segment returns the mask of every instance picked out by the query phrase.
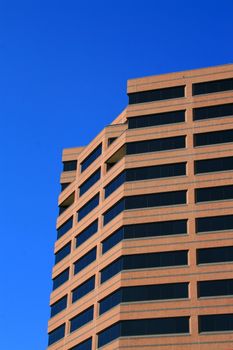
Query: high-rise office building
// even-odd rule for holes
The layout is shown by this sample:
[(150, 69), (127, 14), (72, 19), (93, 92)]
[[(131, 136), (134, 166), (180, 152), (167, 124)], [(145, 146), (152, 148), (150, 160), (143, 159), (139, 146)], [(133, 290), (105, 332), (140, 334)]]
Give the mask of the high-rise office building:
[(62, 156), (61, 192), (59, 196), (59, 215), (57, 221), (57, 240), (55, 244), (55, 263), (52, 274), (53, 288), (51, 295), (51, 317), (49, 321), (49, 350), (92, 350), (96, 349), (115, 350), (155, 349), (190, 350), (233, 350), (233, 119), (233, 64), (214, 67), (129, 80), (127, 89), (129, 104), (123, 112), (85, 147), (65, 149)]

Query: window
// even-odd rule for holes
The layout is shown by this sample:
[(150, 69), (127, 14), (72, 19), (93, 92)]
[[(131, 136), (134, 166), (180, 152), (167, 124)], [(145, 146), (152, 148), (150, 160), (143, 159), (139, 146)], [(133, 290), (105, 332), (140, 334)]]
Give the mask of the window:
[(113, 325), (100, 332), (98, 335), (98, 348), (102, 347), (103, 346), (117, 338), (120, 337), (121, 333), (121, 323), (117, 323)]
[(125, 197), (125, 209), (131, 209), (142, 208), (172, 205), (181, 204), (185, 204), (186, 202), (186, 190), (182, 190), (180, 191), (176, 191), (157, 193), (153, 194), (141, 195), (137, 195), (133, 196)]
[(65, 223), (61, 225), (57, 230), (57, 239), (58, 239), (68, 232), (72, 227), (73, 225), (73, 217), (70, 217), (67, 221), (63, 222)]
[(121, 227), (121, 228), (117, 230), (103, 241), (102, 244), (102, 254), (106, 253), (109, 250), (120, 242), (124, 239), (124, 227)]
[(89, 322), (93, 320), (93, 313), (94, 307), (92, 306), (90, 307), (76, 316), (70, 320), (70, 332), (72, 332), (78, 329), (83, 326)]
[(158, 268), (172, 266), (183, 266), (187, 265), (188, 261), (187, 254), (188, 250), (179, 250), (181, 251), (162, 252), (154, 253), (140, 254), (126, 255), (121, 257), (110, 264), (101, 271), (101, 283), (102, 283), (114, 276), (116, 274), (123, 270), (135, 269), (152, 268)]
[(85, 268), (94, 261), (96, 260), (96, 247), (95, 247), (82, 257), (74, 263), (74, 274), (76, 274), (78, 273)]
[(224, 131), (220, 131), (208, 132), (204, 133), (194, 134), (194, 146), (200, 146), (216, 144), (224, 143), (233, 142), (233, 130), (222, 130)]
[(233, 279), (224, 279), (222, 280), (216, 280), (202, 281), (198, 282), (198, 289), (197, 287), (198, 293), (198, 297), (207, 297), (220, 296), (224, 296), (233, 295)]
[(231, 262), (233, 261), (233, 246), (226, 246), (224, 247), (202, 248), (197, 250), (197, 263), (200, 264), (216, 263)]
[(186, 173), (186, 164), (184, 161), (183, 163), (167, 164), (147, 167), (128, 169), (126, 171), (126, 181), (135, 181), (142, 180), (159, 178), (177, 176), (185, 175)]
[(104, 218), (104, 225), (105, 225), (113, 219), (118, 215), (126, 208), (124, 208), (125, 202), (124, 204), (124, 199), (122, 199), (115, 204), (108, 210), (103, 214)]
[(122, 289), (119, 289), (117, 290), (103, 299), (99, 302), (99, 315), (100, 315), (106, 312), (115, 306), (123, 302), (122, 293)]
[(77, 168), (77, 160), (73, 160), (71, 161), (64, 161), (63, 164), (63, 170), (64, 172), (69, 171), (75, 171)]
[(178, 220), (159, 222), (140, 224), (127, 225), (122, 227), (116, 231), (102, 242), (102, 253), (105, 253), (114, 246), (124, 239), (131, 239), (147, 237), (165, 236), (169, 235), (186, 234), (187, 232), (187, 219)]
[(225, 157), (221, 158), (217, 158), (204, 160), (198, 160), (194, 162), (195, 174), (204, 173), (214, 172), (223, 171), (228, 171), (233, 170), (233, 157)]
[(221, 216), (207, 217), (200, 218), (196, 218), (196, 232), (198, 233), (207, 232), (211, 232), (227, 230), (232, 230), (233, 228), (233, 215), (225, 215)]
[(119, 214), (124, 210), (134, 209), (141, 208), (147, 208), (161, 206), (165, 206), (182, 204), (186, 204), (186, 190), (182, 190), (180, 191), (175, 191), (158, 193), (152, 194), (142, 195), (138, 195), (125, 197), (119, 201), (104, 213), (104, 225), (105, 225)]
[(66, 256), (70, 254), (71, 250), (71, 242), (70, 242), (63, 247), (56, 253), (55, 254), (55, 264), (56, 264), (66, 257)]
[(92, 350), (92, 338), (90, 338), (81, 343), (70, 349), (68, 350)]
[(82, 207), (81, 207), (77, 213), (78, 215), (78, 221), (80, 221), (87, 215), (95, 208), (99, 205), (99, 193), (96, 195), (90, 200)]
[(132, 181), (136, 181), (150, 179), (185, 175), (186, 173), (186, 162), (182, 163), (170, 164), (161, 165), (146, 167), (127, 169), (121, 173), (108, 184), (105, 188), (105, 199), (125, 182)]
[(184, 88), (185, 90), (185, 86), (178, 86), (174, 87), (171, 87), (163, 88), (152, 90), (137, 92), (128, 94), (129, 98), (129, 104), (132, 104), (149, 102), (162, 100), (171, 99), (182, 97), (184, 97), (185, 93)]
[(118, 273), (123, 270), (123, 257), (120, 257), (112, 263), (110, 264), (102, 270), (101, 271), (101, 283), (103, 283)]
[(68, 268), (65, 270), (53, 279), (53, 290), (57, 289), (59, 287), (67, 281), (68, 281), (69, 277), (69, 268)]
[(202, 315), (198, 317), (199, 329), (199, 333), (206, 332), (216, 332), (229, 331), (233, 331), (233, 314), (215, 314), (211, 315)]
[(61, 186), (61, 192), (65, 190), (65, 188), (66, 188), (71, 184), (69, 183), (62, 183)]
[(126, 143), (126, 153), (127, 155), (144, 153), (160, 151), (163, 151), (176, 149), (185, 148), (185, 136), (175, 136), (177, 137), (172, 137), (157, 139), (142, 141), (138, 141)]
[(99, 310), (100, 315), (106, 312), (115, 306), (121, 303), (126, 302), (135, 302), (155, 300), (166, 300), (173, 299), (188, 298), (188, 283), (169, 283), (165, 284), (151, 285), (142, 286), (124, 287), (117, 290), (100, 301)]
[(95, 276), (93, 276), (86, 281), (80, 285), (72, 291), (72, 303), (80, 299), (87, 294), (92, 291), (95, 287)]
[(169, 334), (189, 334), (189, 316), (182, 316), (180, 317), (158, 318), (148, 319), (126, 320), (118, 322), (107, 328), (98, 334), (98, 348), (99, 348), (116, 339), (123, 336), (127, 337), (130, 336), (158, 335)]
[(146, 127), (162, 125), (176, 123), (184, 122), (185, 120), (185, 113), (184, 109), (179, 111), (175, 111), (162, 113), (146, 115), (128, 118), (128, 125), (129, 129), (139, 128)]
[(58, 301), (51, 305), (51, 317), (55, 316), (56, 315), (60, 312), (64, 310), (65, 308), (66, 310), (67, 304), (67, 295), (65, 295), (65, 296), (58, 300)]
[(221, 92), (226, 91), (233, 90), (233, 78), (228, 78), (230, 79), (224, 79), (220, 80), (210, 81), (198, 83), (193, 84), (193, 95), (197, 95), (211, 93)]
[(48, 346), (49, 346), (63, 338), (64, 338), (65, 334), (65, 324), (62, 324), (62, 325), (58, 327), (52, 331), (48, 334), (49, 337), (48, 342)]
[(88, 168), (101, 154), (102, 152), (102, 144), (101, 144), (95, 148), (82, 162), (81, 165), (81, 172), (82, 172)]
[(231, 104), (216, 105), (214, 106), (195, 108), (193, 110), (193, 119), (194, 121), (198, 120), (215, 118), (231, 116), (233, 116), (233, 103), (229, 103)]
[(100, 178), (101, 172), (100, 173), (100, 168), (92, 174), (79, 188), (79, 193), (80, 197), (92, 187)]
[(223, 186), (213, 187), (203, 188), (195, 189), (195, 200), (196, 202), (215, 201), (222, 200), (233, 199), (233, 185), (225, 185), (227, 186)]
[(98, 219), (97, 219), (86, 228), (80, 233), (76, 236), (76, 248), (80, 246), (82, 244), (92, 236), (98, 231)]
[(126, 179), (125, 172), (124, 170), (122, 173), (121, 173), (116, 177), (104, 188), (105, 192), (105, 198), (106, 198), (111, 194), (125, 182), (125, 177)]

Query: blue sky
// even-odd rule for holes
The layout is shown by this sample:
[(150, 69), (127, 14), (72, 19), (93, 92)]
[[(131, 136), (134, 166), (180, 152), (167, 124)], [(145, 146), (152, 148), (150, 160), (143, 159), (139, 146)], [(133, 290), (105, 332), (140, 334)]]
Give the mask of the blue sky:
[(222, 64), (233, 62), (233, 26), (232, 22), (233, 0), (158, 1), (152, 0), (82, 1), (24, 0), (18, 1), (0, 0), (0, 110), (1, 202), (1, 245), (0, 264), (1, 268), (0, 349), (15, 350), (36, 350), (45, 349), (47, 345), (47, 323), (49, 316), (49, 295), (51, 291), (51, 272), (54, 261), (53, 250), (56, 235), (57, 199), (60, 190), (59, 181), (62, 148), (86, 145), (105, 125), (110, 123), (127, 104), (126, 81), (131, 78)]

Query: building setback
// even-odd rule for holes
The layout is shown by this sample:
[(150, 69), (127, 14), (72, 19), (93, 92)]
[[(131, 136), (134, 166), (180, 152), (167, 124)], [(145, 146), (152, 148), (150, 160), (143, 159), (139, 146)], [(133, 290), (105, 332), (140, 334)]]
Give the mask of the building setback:
[(58, 199), (57, 240), (55, 244), (55, 263), (52, 274), (53, 288), (50, 299), (51, 315), (48, 326), (49, 340), (48, 350), (64, 350), (125, 349), (222, 350), (233, 349), (233, 247), (232, 242), (233, 216), (233, 64), (129, 80), (127, 89), (129, 103), (125, 110), (109, 125), (100, 132), (88, 146), (63, 150), (63, 170), (61, 176), (62, 189)]

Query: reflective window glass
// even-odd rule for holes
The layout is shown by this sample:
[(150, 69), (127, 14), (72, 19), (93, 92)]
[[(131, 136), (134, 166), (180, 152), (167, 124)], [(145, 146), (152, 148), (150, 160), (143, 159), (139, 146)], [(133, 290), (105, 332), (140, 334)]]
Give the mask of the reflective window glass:
[(154, 90), (142, 91), (128, 94), (129, 100), (129, 104), (143, 103), (148, 102), (177, 98), (186, 96), (185, 95), (185, 86), (177, 86), (175, 87), (171, 87), (156, 89)]
[(179, 111), (175, 111), (162, 113), (146, 115), (128, 118), (128, 125), (129, 129), (130, 129), (155, 126), (168, 124), (184, 122), (185, 120), (185, 113), (184, 109)]
[(85, 268), (94, 261), (96, 260), (96, 247), (95, 247), (82, 257), (79, 259), (74, 263), (74, 274), (76, 274), (78, 273)]
[(220, 92), (225, 91), (233, 90), (233, 78), (227, 78), (229, 79), (224, 79), (212, 81), (203, 82), (199, 83), (194, 83), (193, 86), (193, 95), (198, 95), (203, 94)]
[(81, 165), (81, 172), (82, 172), (88, 168), (101, 154), (102, 152), (102, 144), (101, 144), (95, 148), (82, 162)]
[(82, 207), (81, 207), (77, 213), (78, 215), (78, 221), (80, 221), (87, 215), (95, 208), (99, 205), (99, 193), (96, 195), (90, 200)]

